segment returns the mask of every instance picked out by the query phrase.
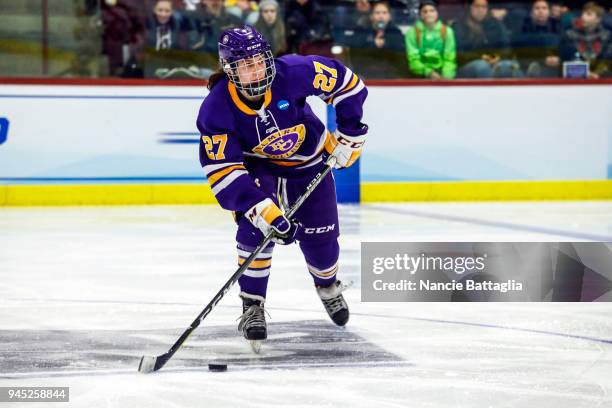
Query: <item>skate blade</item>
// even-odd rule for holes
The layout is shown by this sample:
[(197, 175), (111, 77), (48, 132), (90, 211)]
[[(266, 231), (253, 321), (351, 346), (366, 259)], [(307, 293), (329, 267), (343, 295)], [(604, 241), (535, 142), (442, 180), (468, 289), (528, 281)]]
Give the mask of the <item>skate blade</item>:
[(261, 350), (262, 343), (261, 340), (250, 340), (249, 342), (252, 350), (255, 354), (259, 354)]

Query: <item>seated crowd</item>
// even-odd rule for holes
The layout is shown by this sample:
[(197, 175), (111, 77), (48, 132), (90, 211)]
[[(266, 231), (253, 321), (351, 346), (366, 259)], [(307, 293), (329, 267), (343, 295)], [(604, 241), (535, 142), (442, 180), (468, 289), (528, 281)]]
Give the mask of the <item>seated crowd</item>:
[(462, 78), (550, 78), (562, 76), (564, 62), (580, 62), (587, 65), (589, 78), (612, 77), (612, 7), (588, 1), (563, 4), (556, 0), (517, 0), (489, 4), (489, 0), (471, 0), (465, 4), (456, 0), (394, 0), (383, 1), (351, 0), (323, 1), (315, 0), (102, 0), (101, 12), (103, 27), (103, 52), (109, 60), (109, 74), (113, 76), (164, 78), (184, 74), (204, 79), (217, 68), (217, 42), (219, 34), (228, 27), (251, 24), (268, 39), (276, 56), (291, 53), (328, 55), (340, 59), (365, 78), (375, 79), (412, 78), (447, 79)]

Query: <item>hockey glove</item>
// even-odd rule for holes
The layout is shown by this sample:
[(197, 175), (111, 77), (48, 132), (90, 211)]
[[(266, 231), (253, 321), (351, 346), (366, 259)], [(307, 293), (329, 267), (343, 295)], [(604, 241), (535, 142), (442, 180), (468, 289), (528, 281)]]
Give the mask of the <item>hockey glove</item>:
[(359, 157), (366, 139), (366, 135), (352, 136), (346, 135), (337, 130), (332, 134), (330, 142), (333, 149), (330, 155), (336, 159), (336, 162), (334, 168), (338, 169), (350, 167)]
[(262, 232), (265, 237), (268, 233), (273, 232), (273, 236), (272, 241), (282, 245), (287, 245), (293, 243), (299, 226), (296, 222), (293, 222), (286, 218), (281, 210), (270, 198), (267, 198), (256, 204), (247, 211), (245, 215), (250, 222)]

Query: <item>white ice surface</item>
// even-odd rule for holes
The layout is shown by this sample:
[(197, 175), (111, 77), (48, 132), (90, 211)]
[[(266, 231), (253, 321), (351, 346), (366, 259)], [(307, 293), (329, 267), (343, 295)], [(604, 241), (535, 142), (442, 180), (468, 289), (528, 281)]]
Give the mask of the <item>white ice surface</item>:
[[(69, 386), (71, 403), (48, 404), (60, 407), (380, 407), (612, 407), (612, 304), (602, 303), (361, 303), (359, 291), (359, 247), (361, 241), (555, 241), (612, 240), (612, 203), (582, 203), (418, 204), (341, 207), (341, 279), (357, 283), (345, 294), (353, 312), (346, 331), (329, 325), (297, 247), (276, 247), (266, 306), (272, 316), (269, 336), (279, 344), (289, 343), (288, 349), (265, 344), (260, 358), (254, 358), (235, 329), (240, 312), (236, 287), (231, 291), (163, 370), (149, 376), (135, 371), (140, 355), (164, 353), (235, 269), (234, 230), (230, 215), (215, 206), (36, 208), (0, 208), (0, 355), (0, 386)], [(228, 372), (210, 373), (204, 363), (209, 360), (229, 361)], [(338, 343), (315, 342), (322, 327)], [(300, 361), (293, 354), (291, 340), (305, 338), (295, 346), (302, 353)], [(370, 359), (372, 351), (387, 353), (386, 360)], [(353, 352), (348, 361), (337, 352), (345, 347)], [(28, 340), (7, 342), (8, 332)], [(136, 344), (149, 340), (152, 348), (141, 350)], [(99, 349), (97, 335), (105, 339), (105, 348)], [(61, 336), (59, 341), (49, 341), (53, 332)], [(53, 369), (54, 361), (67, 363)], [(48, 364), (41, 364), (41, 349)], [(218, 339), (209, 333), (226, 333)]]

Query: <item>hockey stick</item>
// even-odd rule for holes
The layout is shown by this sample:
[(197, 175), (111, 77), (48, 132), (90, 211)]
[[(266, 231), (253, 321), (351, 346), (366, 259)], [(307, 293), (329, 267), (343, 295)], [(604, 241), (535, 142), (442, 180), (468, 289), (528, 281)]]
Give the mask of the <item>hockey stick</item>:
[[(272, 231), (266, 236), (246, 260), (223, 286), (204, 309), (178, 339), (170, 349), (166, 353), (156, 356), (143, 356), (140, 361), (138, 371), (144, 373), (149, 373), (161, 369), (178, 350), (191, 334), (200, 324), (224, 296), (240, 277), (261, 251), (266, 247), (273, 237)], [(330, 157), (326, 163), (326, 167), (322, 171), (318, 173), (308, 185), (303, 195), (298, 198), (285, 215), (289, 220), (293, 216), (318, 185), (334, 167), (335, 161), (335, 157)]]

